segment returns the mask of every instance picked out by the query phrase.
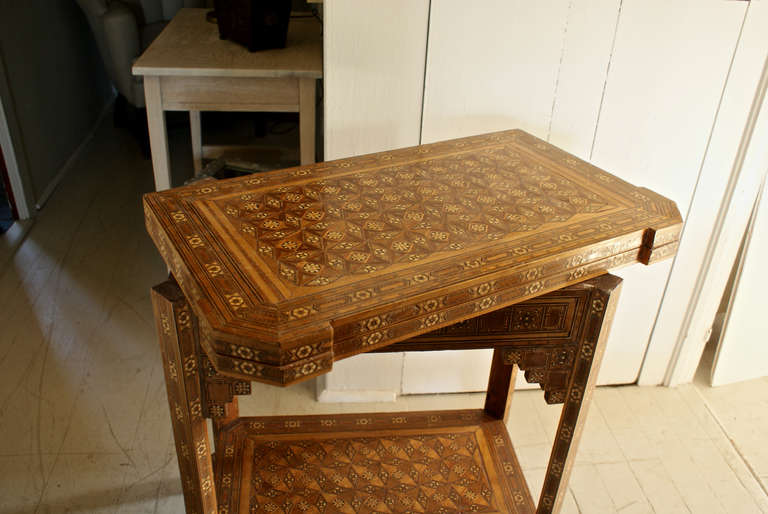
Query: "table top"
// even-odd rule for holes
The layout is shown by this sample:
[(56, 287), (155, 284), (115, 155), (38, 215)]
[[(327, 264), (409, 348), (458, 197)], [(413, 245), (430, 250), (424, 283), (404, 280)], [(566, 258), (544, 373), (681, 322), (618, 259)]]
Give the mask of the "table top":
[(179, 11), (169, 24), (137, 60), (132, 68), (135, 75), (246, 77), (260, 77), (264, 78), (291, 77), (322, 78), (322, 27), (318, 20), (313, 18), (292, 18), (289, 23), (286, 48), (251, 52), (236, 42), (219, 39), (217, 24), (206, 22), (205, 16), (208, 9), (183, 8)]
[(637, 261), (648, 263), (674, 255), (681, 227), (681, 217), (673, 202), (651, 191), (631, 185), (523, 131), (512, 130), (225, 180), (204, 182), (144, 196), (147, 229), (199, 318), (205, 347), (212, 356), (226, 354), (268, 366), (282, 367), (316, 357), (317, 370), (310, 366), (308, 376), (334, 360), (334, 347), (345, 348), (344, 356), (374, 349), (560, 288)]

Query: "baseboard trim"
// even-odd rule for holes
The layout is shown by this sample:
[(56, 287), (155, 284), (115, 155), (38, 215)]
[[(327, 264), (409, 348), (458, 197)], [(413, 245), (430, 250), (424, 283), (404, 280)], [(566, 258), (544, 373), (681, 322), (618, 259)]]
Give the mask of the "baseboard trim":
[(397, 393), (393, 391), (354, 390), (326, 390), (317, 392), (317, 402), (322, 403), (353, 403), (394, 402), (397, 400)]
[(106, 102), (104, 107), (92, 126), (81, 142), (64, 163), (55, 176), (41, 194), (35, 205), (36, 211), (40, 211), (45, 205), (61, 181), (78, 160), (88, 145), (93, 139), (98, 128), (111, 109), (117, 94), (113, 94), (111, 98)]
[(315, 380), (316, 394), (316, 401), (320, 403), (357, 403), (380, 402), (395, 402), (398, 396), (397, 391), (391, 390), (369, 390), (347, 389), (327, 389), (327, 376), (320, 376)]

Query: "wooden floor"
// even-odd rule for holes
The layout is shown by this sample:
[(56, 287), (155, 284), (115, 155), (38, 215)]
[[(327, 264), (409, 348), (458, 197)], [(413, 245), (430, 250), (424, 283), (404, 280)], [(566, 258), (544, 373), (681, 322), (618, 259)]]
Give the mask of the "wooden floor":
[[(43, 210), (19, 250), (3, 264), (0, 285), (0, 512), (179, 513), (183, 508), (159, 356), (151, 318), (148, 287), (164, 279), (165, 268), (144, 233), (139, 199), (152, 185), (150, 162), (142, 159), (133, 139), (112, 129), (108, 120)], [(674, 389), (626, 387), (600, 388), (596, 394), (564, 509), (568, 513), (677, 513), (768, 513), (768, 378), (713, 390), (699, 383)], [(418, 409), (471, 408), (482, 406), (482, 394), (402, 397), (397, 403), (344, 405), (316, 404), (311, 383), (283, 389), (254, 384), (254, 396), (241, 401), (241, 413), (252, 415)], [(515, 395), (509, 429), (522, 465), (536, 497), (559, 409), (545, 405), (540, 392), (528, 391)], [(171, 132), (172, 153), (183, 169), (191, 160), (183, 146), (185, 134)]]

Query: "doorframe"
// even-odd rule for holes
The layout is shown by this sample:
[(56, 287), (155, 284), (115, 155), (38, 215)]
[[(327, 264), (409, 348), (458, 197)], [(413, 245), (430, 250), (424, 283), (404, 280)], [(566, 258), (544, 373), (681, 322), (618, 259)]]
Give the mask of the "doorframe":
[(718, 311), (718, 317), (725, 302), (725, 310), (722, 314), (722, 323), (720, 329), (715, 335), (716, 339), (708, 341), (706, 345), (715, 344), (711, 366), (707, 374), (710, 386), (714, 387), (735, 382), (740, 378), (750, 379), (747, 377), (739, 377), (735, 380), (722, 380), (722, 376), (717, 373), (724, 342), (730, 325), (735, 301), (741, 284), (748, 253), (754, 238), (755, 227), (757, 222), (757, 217), (762, 205), (765, 201), (765, 176), (763, 176), (751, 213), (749, 221), (725, 292)]
[[(705, 264), (700, 271), (693, 297), (695, 301), (681, 329), (679, 338), (664, 380), (664, 385), (673, 386), (692, 381), (711, 331), (712, 324), (734, 262), (738, 253), (738, 248), (748, 224), (755, 198), (759, 191), (759, 184), (765, 180), (767, 168), (765, 155), (768, 151), (768, 111), (766, 97), (768, 90), (768, 56), (766, 56), (760, 83), (755, 93), (753, 104), (744, 132), (726, 192), (721, 203), (717, 221), (705, 259)], [(740, 230), (729, 230), (737, 226)]]
[[(758, 51), (763, 58), (763, 65), (756, 83), (747, 115), (743, 117), (743, 128), (738, 138), (728, 133), (740, 104), (738, 97), (745, 98), (743, 86), (755, 83), (753, 78), (729, 75), (724, 90), (723, 109), (719, 112), (713, 128), (713, 137), (702, 167), (708, 167), (708, 160), (719, 161), (709, 151), (720, 145), (716, 152), (726, 152), (733, 157), (725, 165), (731, 169), (720, 198), (699, 199), (698, 208), (695, 196), (687, 219), (692, 219), (704, 210), (712, 211), (712, 205), (718, 205), (716, 216), (712, 222), (707, 244), (694, 280), (688, 291), (688, 298), (671, 298), (665, 294), (665, 300), (671, 303), (660, 308), (660, 317), (665, 308), (675, 312), (669, 317), (675, 321), (660, 328), (658, 317), (638, 383), (642, 385), (656, 385), (675, 386), (692, 381), (711, 331), (713, 322), (753, 206), (755, 192), (765, 174), (768, 164), (768, 109), (765, 108), (768, 89), (768, 45), (763, 44)], [(734, 53), (734, 68), (741, 65), (741, 74), (754, 59), (752, 45), (757, 31), (763, 30), (768, 21), (768, 7), (750, 5), (752, 14), (756, 19), (746, 19), (742, 36)], [(722, 173), (723, 167), (714, 166), (708, 173)], [(735, 101), (738, 106), (728, 105), (729, 101)], [(721, 148), (725, 139), (726, 148)], [(737, 62), (741, 57), (745, 62)]]
[(19, 171), (18, 163), (11, 138), (3, 103), (2, 98), (0, 98), (0, 152), (4, 158), (6, 171), (11, 191), (8, 192), (13, 196), (13, 204), (19, 219), (28, 219), (30, 216), (30, 211)]
[(4, 157), (11, 190), (15, 203), (19, 220), (29, 219), (34, 211), (29, 207), (34, 205), (33, 194), (30, 182), (22, 170), (22, 166), (26, 163), (19, 137), (20, 133), (13, 107), (12, 98), (6, 75), (6, 70), (2, 54), (0, 52), (0, 147)]

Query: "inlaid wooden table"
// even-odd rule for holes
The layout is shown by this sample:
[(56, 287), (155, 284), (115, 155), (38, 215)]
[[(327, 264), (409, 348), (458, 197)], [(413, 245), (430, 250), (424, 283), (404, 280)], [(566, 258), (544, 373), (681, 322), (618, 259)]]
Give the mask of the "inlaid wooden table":
[(245, 111), (300, 112), (300, 164), (314, 163), (315, 157), (315, 100), (316, 80), (322, 77), (322, 27), (316, 19), (292, 18), (289, 25), (286, 48), (252, 52), (234, 42), (219, 39), (217, 25), (206, 21), (206, 9), (182, 8), (159, 36), (134, 63), (133, 74), (143, 76), (152, 159), (156, 191), (171, 188), (170, 166), (164, 110), (189, 111), (195, 168), (199, 171), (204, 153), (200, 125), (200, 111)]
[[(210, 180), (144, 197), (146, 224), (173, 277), (152, 290), (153, 301), (165, 367), (169, 401), (187, 509), (190, 513), (554, 512), (561, 505), (621, 282), (607, 271), (639, 261), (647, 264), (674, 255), (682, 223), (674, 203), (651, 191), (627, 183), (522, 131), (507, 131), (221, 181)], [(285, 386), (328, 372), (336, 360), (371, 351), (495, 348), (484, 410), (467, 410), (309, 416), (238, 417), (236, 395), (249, 394), (251, 380)], [(564, 405), (538, 506), (533, 503), (505, 427), (516, 369), (524, 370), (527, 381), (540, 383), (548, 402)], [(206, 418), (213, 418), (213, 447), (209, 441)]]

